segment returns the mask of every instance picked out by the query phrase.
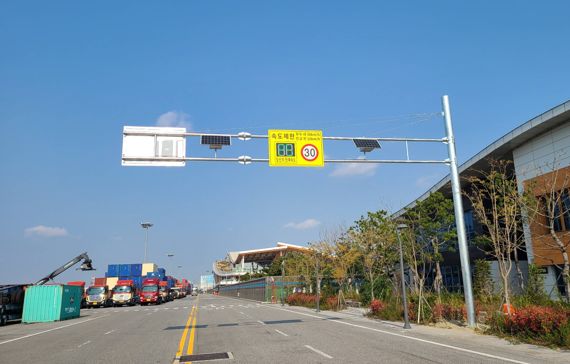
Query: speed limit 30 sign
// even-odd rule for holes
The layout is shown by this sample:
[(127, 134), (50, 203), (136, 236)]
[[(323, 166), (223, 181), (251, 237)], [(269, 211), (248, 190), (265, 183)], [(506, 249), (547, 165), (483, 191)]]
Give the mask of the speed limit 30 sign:
[(323, 140), (322, 131), (318, 130), (268, 130), (269, 161), (269, 165), (275, 167), (323, 167), (324, 163)]

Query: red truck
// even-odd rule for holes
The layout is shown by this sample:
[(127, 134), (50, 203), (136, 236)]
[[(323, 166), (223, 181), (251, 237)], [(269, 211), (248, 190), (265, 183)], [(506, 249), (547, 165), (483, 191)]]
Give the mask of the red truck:
[(112, 296), (113, 306), (119, 306), (126, 305), (133, 306), (138, 302), (139, 298), (135, 285), (133, 280), (118, 280), (112, 292)]
[(139, 300), (141, 305), (146, 305), (152, 303), (157, 304), (161, 304), (163, 301), (162, 297), (160, 293), (160, 288), (159, 286), (160, 282), (159, 278), (147, 278), (143, 280), (142, 288), (139, 293)]

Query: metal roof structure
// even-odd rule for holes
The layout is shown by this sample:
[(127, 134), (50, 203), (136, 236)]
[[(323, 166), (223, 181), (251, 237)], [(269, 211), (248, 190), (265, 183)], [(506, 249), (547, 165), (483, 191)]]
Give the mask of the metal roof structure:
[[(512, 154), (513, 150), (531, 140), (550, 130), (570, 121), (570, 100), (569, 100), (543, 113), (528, 121), (499, 138), (467, 161), (459, 166), (459, 171), (460, 177), (468, 176), (470, 172), (483, 171), (488, 169), (488, 159), (503, 159), (507, 158), (512, 160)], [(417, 201), (421, 201), (425, 199), (433, 192), (450, 189), (450, 176), (449, 174), (422, 195), (409, 204), (393, 214), (393, 217), (398, 217), (405, 213), (406, 209), (413, 208)]]

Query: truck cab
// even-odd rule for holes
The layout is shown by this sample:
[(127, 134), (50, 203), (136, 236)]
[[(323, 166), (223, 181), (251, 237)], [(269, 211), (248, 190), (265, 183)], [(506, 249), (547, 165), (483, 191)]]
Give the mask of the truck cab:
[(168, 302), (173, 300), (171, 294), (170, 289), (168, 286), (168, 282), (164, 281), (161, 281), (159, 284), (160, 289), (160, 293), (163, 302)]
[(160, 289), (159, 284), (160, 282), (158, 278), (148, 278), (143, 280), (142, 288), (139, 293), (139, 300), (141, 305), (145, 305), (153, 303), (156, 304), (161, 304), (163, 301), (162, 297), (160, 293)]
[(131, 306), (135, 305), (138, 301), (139, 297), (133, 280), (119, 280), (116, 284), (112, 291), (112, 296), (113, 306), (118, 306), (127, 305)]
[(90, 308), (93, 307), (108, 307), (112, 305), (111, 292), (107, 285), (93, 285), (88, 288), (86, 292), (86, 307)]

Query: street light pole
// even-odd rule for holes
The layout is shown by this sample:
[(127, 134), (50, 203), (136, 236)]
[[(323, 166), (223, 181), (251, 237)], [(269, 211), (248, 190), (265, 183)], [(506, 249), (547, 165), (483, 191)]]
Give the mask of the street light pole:
[(403, 259), (403, 253), (401, 237), (400, 230), (408, 227), (404, 224), (397, 225), (397, 236), (399, 244), (400, 271), (401, 276), (402, 288), (403, 312), (404, 310), (404, 329), (411, 329), (410, 322), (409, 324), (408, 309), (407, 296), (405, 284), (404, 268)]
[(284, 306), (284, 288), (285, 290), (284, 283), (285, 270), (284, 267), (285, 262), (283, 259), (281, 262), (281, 274), (282, 278), (281, 283), (281, 306)]
[(320, 312), (320, 283), (319, 264), (319, 257), (317, 252), (316, 259), (317, 257), (316, 264), (316, 294), (317, 298), (316, 303), (316, 312)]
[(146, 263), (147, 261), (148, 240), (148, 232), (149, 228), (153, 226), (153, 224), (149, 222), (144, 222), (140, 224), (142, 228), (145, 229), (145, 244), (144, 255), (144, 259), (143, 263)]

